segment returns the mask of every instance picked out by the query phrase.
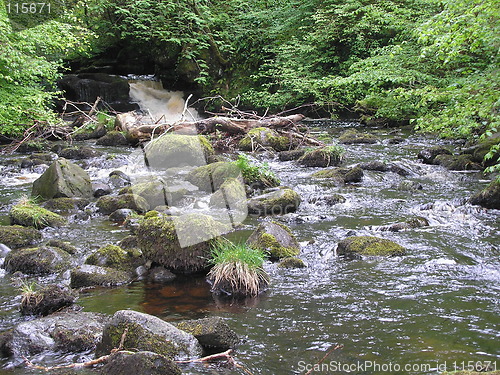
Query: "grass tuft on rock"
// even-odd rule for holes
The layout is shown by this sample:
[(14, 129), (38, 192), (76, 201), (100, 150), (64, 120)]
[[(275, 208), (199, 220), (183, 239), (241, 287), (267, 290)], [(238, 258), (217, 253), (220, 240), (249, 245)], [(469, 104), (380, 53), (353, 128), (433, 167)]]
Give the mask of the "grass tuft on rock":
[(261, 250), (249, 246), (243, 243), (238, 243), (234, 244), (229, 241), (218, 241), (212, 248), (210, 261), (214, 266), (210, 271), (207, 277), (212, 284), (212, 291), (220, 291), (231, 295), (250, 296), (256, 296), (268, 285), (270, 280), (268, 275), (262, 266), (266, 257), (265, 253)]

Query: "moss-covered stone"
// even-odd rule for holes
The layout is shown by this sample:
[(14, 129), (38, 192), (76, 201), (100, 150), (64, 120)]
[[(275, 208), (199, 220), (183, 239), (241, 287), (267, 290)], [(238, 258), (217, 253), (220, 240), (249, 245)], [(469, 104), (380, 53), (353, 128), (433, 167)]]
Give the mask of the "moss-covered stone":
[(52, 284), (32, 293), (23, 294), (20, 310), (22, 315), (38, 315), (45, 316), (55, 312), (74, 303), (78, 295), (76, 291), (71, 290), (63, 285)]
[(260, 128), (255, 128), (249, 131), (247, 134), (238, 144), (239, 149), (243, 151), (253, 151), (258, 150), (259, 146), (263, 148), (271, 148), (277, 151), (282, 151), (287, 150), (293, 147), (291, 140), (287, 137), (279, 135), (275, 130), (268, 128), (262, 127), (258, 127)]
[(470, 198), (470, 203), (474, 205), (478, 205), (482, 206), (486, 208), (496, 209), (500, 209), (500, 181), (496, 180), (491, 182), (487, 187)]
[(295, 257), (288, 257), (284, 258), (279, 262), (278, 267), (283, 268), (303, 268), (307, 267), (303, 260), (299, 258)]
[(85, 198), (81, 198), (75, 197), (69, 198), (63, 197), (65, 198), (54, 198), (47, 201), (42, 204), (43, 207), (49, 210), (57, 213), (66, 214), (74, 213), (84, 209), (89, 203), (90, 205), (90, 200)]
[(144, 198), (148, 203), (151, 208), (153, 208), (162, 205), (173, 205), (187, 194), (189, 190), (182, 188), (175, 189), (167, 186), (161, 181), (157, 179), (152, 179), (154, 180), (138, 183), (120, 190), (119, 194), (130, 194), (130, 193), (138, 195)]
[(129, 143), (126, 137), (122, 132), (118, 131), (110, 131), (101, 137), (96, 141), (96, 145), (111, 146), (113, 146), (128, 145)]
[(77, 248), (70, 243), (68, 242), (56, 239), (50, 239), (46, 244), (46, 246), (55, 247), (60, 249), (64, 251), (69, 254), (73, 255), (77, 253)]
[(299, 149), (287, 151), (282, 151), (278, 153), (279, 160), (282, 161), (287, 161), (296, 160), (303, 156), (307, 150), (308, 149), (303, 148)]
[(406, 254), (406, 249), (393, 241), (381, 238), (369, 236), (351, 236), (353, 237), (348, 237), (338, 243), (337, 252), (338, 255), (353, 258), (358, 258), (362, 256), (398, 256)]
[(0, 226), (0, 242), (9, 247), (14, 249), (24, 247), (30, 246), (35, 244), (43, 238), (40, 232), (34, 228), (30, 227), (26, 227), (17, 225), (12, 226)]
[(130, 352), (121, 351), (111, 354), (106, 363), (102, 369), (102, 374), (111, 375), (135, 374), (152, 375), (181, 375), (182, 371), (174, 361), (162, 355), (148, 351)]
[(229, 209), (233, 214), (233, 219), (237, 217), (242, 217), (242, 221), (246, 217), (247, 211), (246, 195), (245, 186), (240, 179), (230, 178), (225, 181), (215, 193), (211, 195), (209, 205), (214, 208)]
[(183, 321), (177, 324), (177, 328), (194, 335), (203, 348), (223, 351), (231, 348), (235, 348), (239, 341), (238, 337), (234, 331), (230, 328), (223, 318), (213, 316), (215, 317), (211, 317), (200, 319)]
[(128, 208), (140, 213), (144, 213), (148, 211), (150, 207), (147, 201), (142, 197), (138, 195), (134, 194), (120, 194), (122, 195), (112, 196), (108, 195), (100, 197), (96, 203), (96, 205), (101, 213), (106, 214), (110, 214), (119, 209), (124, 208)]
[(265, 215), (282, 215), (291, 212), (295, 212), (301, 203), (301, 198), (299, 194), (293, 190), (288, 188), (280, 189), (255, 197), (251, 198), (247, 201), (248, 205), (248, 213), (262, 216)]
[(452, 155), (443, 154), (437, 155), (434, 159), (433, 164), (440, 165), (450, 170), (481, 170), (483, 169), (481, 165), (473, 161), (472, 160), (472, 155), (467, 154), (459, 155)]
[(353, 183), (361, 182), (363, 178), (364, 174), (362, 169), (358, 166), (351, 168), (338, 168), (323, 170), (313, 173), (311, 177), (318, 178), (326, 178), (336, 183), (336, 184)]
[(218, 162), (198, 167), (189, 172), (186, 178), (188, 181), (202, 190), (212, 192), (217, 190), (228, 178), (237, 178), (241, 175), (241, 171), (234, 163), (228, 162)]
[(71, 279), (70, 284), (72, 288), (76, 288), (100, 286), (114, 286), (126, 284), (130, 282), (130, 276), (127, 272), (107, 267), (103, 267), (92, 265), (83, 265), (79, 267), (71, 270), (70, 279)]
[(89, 175), (80, 167), (63, 158), (60, 158), (52, 163), (48, 169), (33, 183), (32, 196), (39, 196), (47, 199), (63, 197), (75, 197), (92, 198), (93, 192)]
[(188, 166), (199, 166), (207, 164), (207, 160), (214, 155), (214, 151), (207, 139), (203, 136), (196, 136), (172, 134), (165, 134), (150, 142), (145, 148), (145, 154), (150, 168), (158, 170), (165, 170), (170, 168)]
[(64, 225), (68, 222), (63, 217), (59, 215), (30, 202), (20, 202), (12, 207), (9, 213), (10, 222), (14, 225), (18, 224), (24, 226), (40, 229), (47, 227), (59, 227)]
[(135, 257), (133, 252), (125, 251), (121, 247), (114, 245), (110, 244), (101, 248), (92, 254), (85, 260), (85, 264), (95, 265), (100, 266), (114, 268), (124, 270), (131, 270), (138, 265), (138, 257)]
[(443, 146), (432, 146), (432, 147), (421, 150), (417, 155), (418, 159), (421, 159), (423, 163), (428, 164), (434, 164), (434, 159), (439, 155), (451, 155), (452, 153), (449, 149)]
[(369, 144), (373, 144), (378, 142), (379, 140), (375, 135), (371, 134), (364, 133), (360, 133), (354, 129), (350, 129), (341, 134), (338, 139), (338, 142), (344, 144), (362, 144), (360, 143)]
[(155, 217), (146, 219), (141, 222), (137, 231), (138, 244), (144, 255), (145, 259), (150, 260), (175, 272), (184, 273), (191, 273), (204, 271), (209, 267), (208, 261), (212, 240), (231, 229), (226, 225), (218, 222), (209, 216), (200, 214), (191, 214), (178, 217)]
[(59, 153), (59, 157), (69, 159), (79, 160), (92, 158), (100, 156), (103, 154), (102, 152), (92, 148), (83, 146), (73, 146), (62, 149)]
[(291, 231), (286, 225), (272, 221), (270, 222), (262, 222), (259, 226), (250, 236), (247, 241), (247, 244), (252, 247), (260, 249), (268, 253), (271, 259), (279, 259), (298, 255), (300, 251), (300, 245)]
[(69, 268), (71, 261), (69, 254), (58, 248), (46, 246), (41, 247), (14, 250), (8, 253), (5, 259), (4, 267), (7, 272), (13, 273), (19, 271), (26, 274), (33, 275), (43, 275), (55, 273)]
[(148, 351), (163, 355), (170, 359), (181, 359), (197, 357), (201, 354), (201, 348), (195, 337), (188, 333), (180, 330), (171, 324), (164, 321), (159, 318), (146, 314), (130, 310), (122, 310), (116, 312), (113, 316), (112, 320), (107, 324), (103, 332), (101, 343), (97, 347), (97, 355), (102, 355), (107, 354), (114, 348), (118, 347), (122, 338), (124, 331), (127, 330), (123, 344), (123, 349), (129, 349), (144, 351)]
[(298, 159), (298, 162), (302, 165), (309, 167), (326, 167), (338, 165), (342, 162), (343, 158), (344, 150), (341, 146), (326, 146), (323, 147), (307, 151), (303, 156)]
[(332, 195), (316, 196), (310, 197), (308, 200), (309, 203), (314, 204), (323, 204), (328, 206), (332, 206), (336, 204), (346, 203), (346, 199), (343, 195), (339, 194), (330, 194)]

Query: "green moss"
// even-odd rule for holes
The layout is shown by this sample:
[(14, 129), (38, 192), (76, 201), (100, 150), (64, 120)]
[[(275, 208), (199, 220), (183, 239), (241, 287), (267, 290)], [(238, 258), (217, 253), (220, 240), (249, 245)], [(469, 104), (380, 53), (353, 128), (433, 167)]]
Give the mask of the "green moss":
[(14, 250), (7, 254), (4, 266), (7, 271), (11, 273), (18, 271), (28, 274), (35, 275), (43, 275), (58, 272), (69, 267), (71, 259), (68, 253), (58, 248), (50, 247), (39, 247), (37, 248), (31, 248)]
[(85, 262), (86, 264), (103, 266), (120, 269), (125, 269), (130, 268), (130, 258), (128, 252), (115, 245), (110, 244), (101, 248), (92, 254), (87, 258)]
[(310, 176), (316, 178), (324, 178), (332, 180), (337, 183), (340, 184), (354, 182), (359, 182), (362, 180), (364, 173), (360, 167), (357, 166), (352, 168), (337, 168), (322, 170), (314, 173)]
[(233, 163), (225, 162), (218, 162), (199, 167), (191, 171), (187, 176), (187, 180), (204, 191), (214, 191), (220, 188), (226, 179), (231, 178), (237, 178), (241, 173), (237, 166)]
[(65, 241), (54, 239), (52, 239), (47, 242), (46, 246), (56, 247), (72, 255), (77, 253), (77, 251), (76, 247)]
[(261, 236), (261, 245), (269, 254), (271, 258), (279, 259), (288, 257), (297, 256), (300, 252), (298, 248), (292, 247), (287, 247), (281, 246), (281, 244), (277, 241), (276, 237), (268, 233), (263, 233)]
[(352, 236), (354, 237), (349, 237), (341, 241), (338, 245), (337, 251), (339, 255), (348, 255), (381, 256), (398, 256), (406, 254), (406, 249), (398, 244), (392, 241), (386, 239), (368, 236)]
[(294, 257), (287, 257), (283, 259), (282, 259), (278, 265), (278, 267), (283, 268), (305, 268), (306, 264), (300, 258)]
[(148, 212), (147, 212), (144, 216), (145, 219), (159, 217), (159, 215), (160, 215), (158, 211), (153, 210)]
[(84, 265), (71, 271), (71, 280), (70, 284), (72, 288), (90, 287), (99, 286), (108, 286), (123, 285), (130, 281), (130, 278), (128, 273), (124, 271), (107, 267), (96, 266), (92, 265)]
[(263, 195), (252, 198), (248, 200), (248, 212), (252, 214), (263, 215), (280, 215), (296, 211), (301, 202), (301, 198), (298, 193), (297, 193), (291, 189), (280, 189)]
[(40, 232), (34, 228), (16, 225), (12, 226), (0, 226), (0, 242), (13, 249), (18, 248), (24, 247), (35, 244), (37, 241), (41, 240), (42, 236)]
[(125, 208), (132, 209), (140, 213), (148, 212), (150, 206), (146, 200), (142, 197), (138, 195), (134, 194), (122, 194), (117, 196), (110, 196), (108, 195), (100, 197), (96, 203), (96, 205), (102, 213), (106, 214), (110, 214), (118, 209)]
[(256, 150), (259, 146), (264, 147), (270, 147), (277, 151), (283, 151), (289, 149), (291, 145), (290, 139), (284, 136), (280, 136), (277, 132), (272, 129), (263, 127), (258, 127), (260, 128), (255, 128), (249, 131), (245, 137), (238, 142), (239, 149), (243, 151), (252, 151)]
[(305, 166), (314, 167), (326, 167), (336, 165), (338, 165), (342, 162), (345, 151), (343, 147), (336, 145), (332, 145), (316, 149), (311, 150), (306, 152), (303, 156), (298, 159), (299, 163)]
[(360, 133), (356, 130), (355, 129), (351, 129), (346, 131), (338, 138), (339, 143), (347, 144), (364, 143), (372, 144), (377, 142), (378, 138), (372, 134)]
[(63, 217), (39, 206), (28, 202), (21, 202), (11, 208), (9, 212), (10, 220), (12, 224), (18, 224), (24, 226), (30, 226), (39, 229), (47, 227), (57, 227), (65, 225), (68, 222)]

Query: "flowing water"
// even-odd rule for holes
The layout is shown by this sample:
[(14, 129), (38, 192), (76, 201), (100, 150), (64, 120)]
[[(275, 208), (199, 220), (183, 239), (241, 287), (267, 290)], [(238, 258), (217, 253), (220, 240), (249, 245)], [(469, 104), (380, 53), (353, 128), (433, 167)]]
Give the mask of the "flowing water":
[[(208, 285), (202, 277), (180, 278), (167, 285), (138, 282), (126, 287), (92, 290), (81, 294), (78, 302), (85, 310), (112, 314), (119, 309), (133, 309), (158, 316), (168, 321), (214, 316), (223, 316), (242, 339), (234, 357), (253, 374), (304, 374), (338, 343), (344, 347), (331, 352), (318, 373), (432, 374), (439, 370), (484, 365), (490, 362), (500, 368), (499, 328), (500, 252), (499, 211), (485, 209), (465, 203), (467, 197), (486, 185), (478, 174), (447, 171), (441, 167), (420, 164), (416, 157), (418, 150), (440, 142), (401, 130), (396, 134), (385, 129), (369, 129), (383, 140), (377, 144), (347, 146), (345, 166), (372, 160), (396, 162), (411, 173), (405, 178), (391, 172), (366, 172), (362, 183), (340, 187), (309, 177), (317, 169), (299, 167), (293, 162), (279, 162), (271, 155), (260, 155), (283, 181), (301, 194), (303, 202), (297, 212), (274, 218), (290, 226), (302, 245), (301, 257), (309, 266), (304, 269), (281, 269), (271, 262), (264, 265), (273, 280), (269, 290), (257, 298), (233, 302), (211, 295)], [(90, 211), (89, 217), (74, 218), (69, 226), (56, 230), (44, 229), (44, 238), (57, 237), (71, 242), (79, 248), (82, 257), (106, 243), (115, 243), (129, 232)], [(45, 170), (43, 166), (22, 170), (18, 167), (20, 155), (0, 156), (0, 224), (8, 225), (8, 211), (12, 203), (23, 194), (30, 194), (31, 182)], [(406, 256), (390, 258), (370, 258), (349, 261), (335, 256), (336, 242), (354, 232), (359, 235), (375, 235), (393, 240), (409, 249)], [(13, 283), (13, 277), (0, 269), (0, 332), (25, 319), (18, 312), (19, 290)], [(107, 155), (93, 160), (80, 162), (94, 179), (105, 179), (109, 171), (120, 168), (126, 170), (132, 148), (101, 148)], [(400, 222), (416, 216), (426, 217), (431, 226), (400, 232), (378, 231), (377, 226)], [(185, 374), (244, 374), (244, 371), (221, 365), (206, 366), (197, 364), (182, 367)], [(346, 128), (359, 126), (352, 122), (323, 122), (315, 129), (319, 133), (334, 136)], [(310, 198), (339, 192), (347, 198), (346, 202), (331, 207), (307, 202)], [(5, 359), (0, 365), (0, 374), (31, 374), (23, 367), (7, 368), (12, 363)], [(395, 188), (403, 179), (421, 183), (423, 190), (403, 191)], [(244, 222), (242, 237), (248, 236), (261, 219), (250, 217)], [(56, 353), (47, 359), (47, 364), (76, 359)], [(387, 142), (396, 136), (404, 139), (403, 143), (394, 145)], [(67, 280), (67, 273), (55, 278)]]

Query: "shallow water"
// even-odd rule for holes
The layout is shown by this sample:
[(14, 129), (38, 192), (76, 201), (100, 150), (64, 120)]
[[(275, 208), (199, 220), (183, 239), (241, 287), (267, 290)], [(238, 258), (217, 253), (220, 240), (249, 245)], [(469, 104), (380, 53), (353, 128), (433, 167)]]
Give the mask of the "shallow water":
[[(262, 156), (282, 180), (282, 184), (290, 186), (300, 193), (304, 201), (296, 213), (275, 218), (289, 226), (303, 244), (301, 257), (309, 266), (304, 269), (278, 269), (275, 264), (267, 263), (266, 268), (273, 280), (269, 290), (261, 296), (236, 303), (212, 296), (204, 279), (195, 277), (183, 278), (166, 285), (137, 282), (124, 288), (98, 289), (81, 294), (79, 302), (88, 311), (110, 313), (127, 308), (149, 313), (170, 321), (216, 315), (225, 317), (230, 325), (244, 340), (235, 353), (235, 359), (254, 374), (303, 374), (337, 344), (343, 345), (342, 349), (334, 350), (323, 363), (323, 370), (314, 373), (336, 373), (431, 374), (446, 367), (451, 369), (495, 361), (500, 370), (499, 326), (500, 254), (499, 211), (464, 204), (465, 199), (487, 184), (477, 174), (445, 171), (442, 167), (423, 165), (417, 161), (416, 154), (422, 148), (439, 142), (433, 139), (407, 134), (404, 130), (394, 135), (386, 129), (371, 129), (384, 140), (380, 144), (347, 146), (345, 166), (371, 160), (395, 161), (412, 172), (405, 178), (390, 172), (366, 172), (362, 183), (340, 188), (308, 176), (317, 169), (297, 167), (293, 162), (278, 162), (269, 156)], [(408, 248), (407, 256), (385, 259), (377, 258), (349, 261), (334, 256), (335, 244), (351, 231), (388, 238)], [(111, 224), (101, 217), (94, 216), (84, 222), (78, 221), (63, 230), (44, 230), (45, 238), (56, 236), (74, 243), (85, 255), (105, 243), (117, 241), (129, 233), (122, 228)], [(7, 212), (12, 201), (30, 190), (30, 184), (39, 174), (4, 166), (0, 172), (0, 223), (8, 224)], [(17, 288), (11, 284), (11, 277), (0, 271), (0, 331), (9, 328), (23, 319), (17, 311), (19, 300)], [(108, 150), (115, 156), (86, 167), (94, 177), (106, 175), (99, 168), (115, 169), (126, 163), (126, 155), (132, 150), (123, 148)], [(370, 227), (400, 222), (415, 216), (422, 216), (429, 220), (431, 226), (402, 232), (382, 232)], [(182, 368), (186, 374), (244, 374), (242, 370), (216, 365), (211, 366), (191, 365)], [(332, 193), (342, 193), (348, 201), (331, 207), (307, 203), (308, 198)], [(394, 186), (404, 179), (420, 182), (424, 189), (415, 192), (399, 191)], [(335, 135), (354, 123), (328, 123), (315, 131)], [(248, 235), (261, 219), (247, 218), (244, 234)], [(386, 145), (393, 136), (403, 136), (406, 141), (397, 145)], [(27, 374), (23, 367), (13, 370), (0, 370), (8, 374)], [(1, 164), (6, 165), (17, 156), (3, 157)], [(68, 360), (54, 355), (48, 363)]]

